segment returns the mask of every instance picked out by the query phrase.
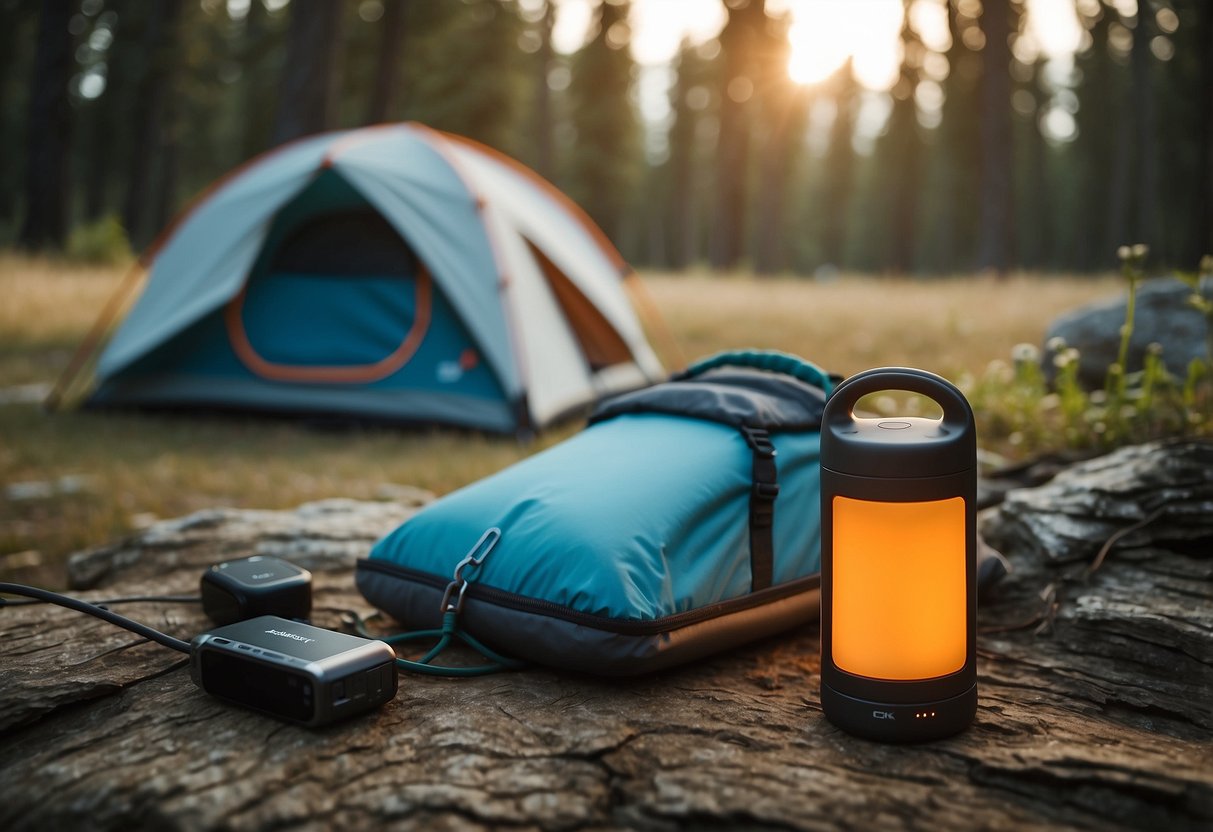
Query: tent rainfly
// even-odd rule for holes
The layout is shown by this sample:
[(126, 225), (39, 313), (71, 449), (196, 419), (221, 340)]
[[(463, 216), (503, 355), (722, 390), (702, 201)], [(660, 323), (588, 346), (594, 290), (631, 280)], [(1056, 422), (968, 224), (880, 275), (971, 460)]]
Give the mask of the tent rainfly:
[(263, 154), (214, 184), (143, 258), (149, 273), (145, 289), (97, 361), (91, 406), (194, 407), (361, 418), (401, 423), (454, 425), (495, 432), (529, 432), (608, 394), (646, 385), (665, 376), (623, 288), (635, 275), (597, 227), (567, 197), (516, 161), (467, 139), (409, 122), (308, 137)]

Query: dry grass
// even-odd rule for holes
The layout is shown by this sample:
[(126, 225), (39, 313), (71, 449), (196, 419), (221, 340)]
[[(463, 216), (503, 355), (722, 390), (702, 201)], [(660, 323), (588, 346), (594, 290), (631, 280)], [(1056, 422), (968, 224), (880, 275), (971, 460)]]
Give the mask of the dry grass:
[(99, 311), (121, 281), (125, 270), (109, 267), (82, 266), (44, 258), (33, 258), (0, 253), (0, 295), (4, 300), (0, 305), (0, 387), (50, 381), (61, 371), (71, 352), (96, 319)]
[[(34, 404), (0, 404), (0, 486), (80, 477), (86, 487), (78, 493), (17, 500), (0, 493), (0, 576), (61, 584), (64, 554), (123, 535), (149, 515), (168, 517), (211, 506), (284, 507), (328, 496), (376, 498), (387, 484), (408, 484), (444, 493), (486, 475), (573, 432), (570, 425), (525, 448), (510, 440), (446, 432), (404, 432), (385, 430), (316, 431), (297, 424), (260, 420), (178, 419), (131, 414), (64, 413), (45, 415)], [(965, 279), (926, 281), (849, 278), (830, 283), (788, 279), (721, 278), (692, 275), (648, 275), (647, 288), (689, 358), (738, 347), (778, 348), (806, 356), (830, 370), (847, 374), (872, 366), (909, 363), (954, 376), (963, 371), (979, 373), (992, 358), (1004, 358), (1017, 341), (1039, 342), (1048, 321), (1060, 311), (1119, 289), (1115, 280), (1017, 277), (1004, 281)], [(0, 254), (0, 387), (53, 380), (123, 274), (121, 269), (87, 268)]]
[(698, 274), (685, 276), (653, 275), (645, 283), (688, 356), (697, 357), (723, 348), (752, 347), (779, 349), (800, 355), (832, 371), (847, 375), (876, 366), (903, 365), (920, 367), (953, 378), (964, 372), (980, 374), (992, 359), (1006, 359), (1012, 346), (1021, 342), (1040, 344), (1047, 323), (1060, 312), (1124, 289), (1118, 279), (1018, 275), (1002, 280), (990, 278), (903, 279), (845, 278), (831, 282), (790, 279), (721, 278)]

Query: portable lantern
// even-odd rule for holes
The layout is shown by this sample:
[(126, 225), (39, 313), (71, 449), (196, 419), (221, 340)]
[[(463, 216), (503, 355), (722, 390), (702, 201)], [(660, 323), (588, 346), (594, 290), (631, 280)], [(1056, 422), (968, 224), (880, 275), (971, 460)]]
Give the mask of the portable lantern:
[[(972, 410), (961, 391), (941, 377), (917, 369), (889, 368), (865, 371), (844, 381), (826, 403), (821, 436), (822, 554), (821, 636), (822, 642), (822, 706), (827, 719), (847, 731), (879, 741), (912, 741), (933, 739), (962, 731), (973, 719), (976, 708), (975, 626), (976, 616), (976, 436)], [(931, 398), (942, 408), (943, 418), (857, 418), (854, 407), (864, 395), (887, 390), (909, 391)]]

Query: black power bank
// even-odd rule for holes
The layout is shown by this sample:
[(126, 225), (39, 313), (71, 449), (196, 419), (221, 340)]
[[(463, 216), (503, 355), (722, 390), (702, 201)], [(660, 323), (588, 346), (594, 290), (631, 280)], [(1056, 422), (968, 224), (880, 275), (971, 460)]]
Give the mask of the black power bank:
[(191, 678), (201, 689), (220, 698), (295, 723), (311, 727), (323, 726), (376, 708), (393, 699), (398, 687), (394, 651), (386, 643), (331, 631), (273, 616), (263, 616), (205, 631), (191, 641)]

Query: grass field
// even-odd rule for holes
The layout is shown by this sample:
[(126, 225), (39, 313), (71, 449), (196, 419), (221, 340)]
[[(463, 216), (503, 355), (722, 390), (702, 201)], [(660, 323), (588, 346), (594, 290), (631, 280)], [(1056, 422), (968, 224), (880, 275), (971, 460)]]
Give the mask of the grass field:
[[(373, 499), (389, 494), (394, 483), (445, 493), (558, 441), (579, 427), (570, 424), (525, 447), (513, 440), (439, 431), (407, 432), (388, 430), (319, 431), (296, 424), (263, 420), (170, 418), (134, 414), (44, 413), (35, 402), (0, 403), (0, 577), (62, 584), (62, 558), (69, 552), (114, 539), (157, 517), (171, 517), (209, 506), (287, 507), (318, 498), (341, 496)], [(1051, 277), (955, 278), (925, 281), (853, 277), (827, 283), (789, 279), (764, 280), (691, 274), (647, 274), (646, 287), (686, 357), (695, 358), (724, 348), (755, 347), (793, 351), (843, 375), (877, 365), (908, 363), (948, 375), (980, 374), (992, 359), (1005, 359), (1016, 342), (1039, 343), (1048, 322), (1056, 313), (1120, 290), (1118, 280)], [(121, 277), (121, 270), (86, 268), (0, 254), (0, 390), (53, 381)], [(678, 361), (657, 337), (653, 342), (671, 367)]]

